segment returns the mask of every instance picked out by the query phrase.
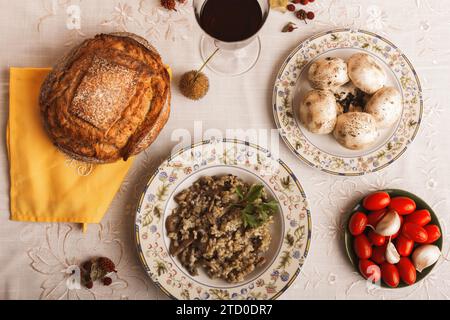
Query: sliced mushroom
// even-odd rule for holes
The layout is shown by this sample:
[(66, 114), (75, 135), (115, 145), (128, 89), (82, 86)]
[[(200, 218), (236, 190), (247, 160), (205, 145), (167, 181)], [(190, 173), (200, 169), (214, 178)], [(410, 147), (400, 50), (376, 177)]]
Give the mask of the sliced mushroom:
[(177, 232), (179, 221), (179, 217), (175, 215), (170, 215), (166, 220), (166, 228), (168, 233), (170, 233)]
[(177, 256), (181, 253), (187, 248), (194, 242), (194, 238), (192, 236), (191, 238), (184, 240), (180, 242), (174, 243), (176, 242), (172, 241), (170, 246), (169, 251), (172, 256)]

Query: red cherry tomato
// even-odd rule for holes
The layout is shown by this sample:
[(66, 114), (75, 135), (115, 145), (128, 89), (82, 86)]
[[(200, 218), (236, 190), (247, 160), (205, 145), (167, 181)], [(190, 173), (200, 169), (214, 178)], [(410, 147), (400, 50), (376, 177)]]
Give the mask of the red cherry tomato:
[(424, 243), (429, 244), (431, 244), (435, 242), (441, 237), (441, 233), (440, 228), (436, 225), (428, 225), (424, 227), (424, 228), (428, 235), (428, 240)]
[(427, 210), (418, 210), (409, 215), (405, 217), (405, 222), (410, 222), (418, 225), (422, 227), (426, 225), (431, 222), (431, 215), (429, 211)]
[(374, 246), (382, 246), (385, 244), (386, 240), (385, 236), (380, 235), (375, 232), (376, 231), (371, 230), (370, 232), (369, 230), (368, 237), (369, 239)]
[(373, 283), (375, 283), (379, 281), (381, 277), (381, 272), (380, 267), (371, 261), (369, 260), (360, 260), (359, 263), (359, 268), (360, 272), (364, 277), (365, 279), (369, 280)]
[(401, 256), (406, 257), (410, 256), (413, 250), (414, 246), (414, 241), (402, 235), (400, 235), (396, 241), (396, 243), (395, 245), (398, 252)]
[(380, 210), (385, 208), (389, 205), (391, 200), (389, 194), (385, 192), (377, 192), (372, 194), (371, 194), (364, 199), (363, 202), (363, 206), (368, 210), (373, 211)]
[(386, 249), (387, 245), (385, 245), (378, 247), (374, 247), (372, 251), (372, 255), (371, 259), (376, 263), (379, 265), (380, 265), (386, 261), (385, 257)]
[(399, 272), (396, 266), (395, 265), (384, 262), (381, 266), (381, 276), (384, 282), (389, 286), (394, 288), (398, 286), (400, 281), (400, 277)]
[(349, 224), (349, 230), (352, 235), (355, 236), (359, 235), (363, 233), (367, 225), (367, 221), (368, 221), (367, 217), (364, 213), (360, 212), (356, 212), (351, 218)]
[(360, 235), (355, 237), (354, 242), (354, 249), (357, 256), (361, 259), (368, 259), (371, 257), (372, 253), (372, 247), (366, 235), (362, 234)]
[(406, 224), (405, 222), (402, 228), (402, 235), (403, 235), (413, 241), (419, 243), (424, 243), (428, 241), (428, 235), (425, 229), (419, 225), (407, 222)]
[(406, 257), (402, 257), (398, 263), (396, 264), (401, 280), (407, 284), (410, 285), (414, 284), (416, 281), (416, 270), (410, 259)]
[(389, 208), (394, 210), (398, 212), (397, 213), (401, 215), (405, 215), (413, 213), (416, 209), (416, 204), (412, 199), (405, 197), (395, 197), (397, 198), (392, 198), (390, 204), (389, 203)]
[(368, 217), (368, 225), (370, 225), (374, 227), (375, 228), (379, 221), (383, 218), (387, 211), (385, 209), (381, 209), (383, 210), (374, 211), (370, 213), (367, 217)]
[(399, 231), (395, 234), (391, 236), (391, 240), (393, 240), (397, 239), (401, 232), (401, 230)]

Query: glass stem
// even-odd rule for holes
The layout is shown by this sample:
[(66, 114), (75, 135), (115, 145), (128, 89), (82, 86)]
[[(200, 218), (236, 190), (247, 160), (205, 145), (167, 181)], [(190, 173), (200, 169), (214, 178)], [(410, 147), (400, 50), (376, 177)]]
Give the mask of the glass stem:
[(217, 53), (220, 49), (221, 48), (217, 48), (208, 58), (196, 73), (196, 74), (193, 80), (194, 81), (196, 80), (199, 74), (205, 67), (208, 63)]

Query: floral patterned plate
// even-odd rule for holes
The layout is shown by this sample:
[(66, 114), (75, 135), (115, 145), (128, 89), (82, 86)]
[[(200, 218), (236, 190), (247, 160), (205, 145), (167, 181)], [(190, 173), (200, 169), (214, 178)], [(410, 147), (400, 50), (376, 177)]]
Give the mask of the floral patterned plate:
[[(288, 57), (281, 68), (275, 83), (273, 98), (273, 108), (275, 120), (283, 139), (296, 156), (311, 166), (331, 174), (346, 176), (356, 176), (381, 170), (395, 161), (406, 151), (407, 147), (414, 139), (417, 133), (421, 122), (423, 111), (422, 89), (416, 72), (407, 58), (395, 45), (378, 35), (367, 31), (346, 29), (339, 29), (316, 35), (301, 43)], [(298, 120), (297, 107), (302, 96), (311, 88), (307, 79), (307, 71), (311, 63), (319, 58), (332, 56), (347, 59), (353, 54), (358, 52), (366, 52), (375, 58), (384, 69), (388, 77), (388, 85), (396, 87), (402, 93), (404, 106), (401, 118), (394, 127), (380, 132), (380, 138), (370, 150), (362, 151), (354, 151), (345, 149), (338, 144), (331, 135), (315, 135), (307, 131)]]
[[(298, 275), (309, 251), (312, 230), (310, 213), (305, 194), (297, 178), (282, 161), (274, 158), (270, 152), (258, 146), (237, 140), (220, 140), (212, 139), (184, 149), (173, 155), (161, 165), (149, 182), (143, 195), (136, 213), (135, 232), (139, 256), (149, 276), (169, 297), (176, 299), (276, 299), (292, 284)], [(271, 230), (272, 238), (271, 244), (266, 256), (267, 263), (248, 276), (244, 283), (230, 284), (221, 280), (212, 280), (200, 270), (200, 274), (194, 277), (189, 274), (176, 258), (170, 256), (168, 248), (170, 243), (165, 228), (165, 220), (176, 206), (173, 196), (188, 187), (202, 176), (233, 174), (250, 183), (263, 183), (270, 195), (280, 203), (280, 211), (274, 218), (274, 222)]]

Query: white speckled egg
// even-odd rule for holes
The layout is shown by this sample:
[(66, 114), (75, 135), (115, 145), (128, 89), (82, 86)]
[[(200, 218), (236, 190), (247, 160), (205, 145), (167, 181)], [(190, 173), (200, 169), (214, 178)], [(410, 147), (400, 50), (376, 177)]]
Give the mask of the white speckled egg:
[(350, 112), (341, 115), (337, 118), (337, 122), (334, 131), (334, 136), (339, 143), (346, 148), (353, 150), (363, 150), (372, 146), (379, 136), (376, 119), (371, 114), (360, 112)]
[(300, 105), (299, 115), (301, 121), (310, 132), (318, 134), (328, 134), (332, 132), (335, 126), (337, 118), (337, 104), (333, 93), (329, 91), (319, 90), (312, 90), (306, 94)]
[(318, 89), (332, 89), (343, 85), (349, 81), (347, 69), (347, 65), (343, 59), (332, 57), (328, 57), (326, 58), (318, 59), (310, 66), (309, 70), (308, 77), (313, 88)]
[(352, 55), (348, 61), (348, 73), (349, 77), (356, 87), (364, 92), (369, 94), (373, 94), (379, 90), (385, 85), (386, 81), (386, 75), (384, 71), (374, 58), (369, 55), (365, 53), (358, 53), (353, 55)]
[(402, 113), (403, 107), (402, 101), (402, 97), (400, 93), (396, 88), (390, 87), (384, 87), (378, 91), (372, 96), (368, 102), (365, 107), (365, 111), (373, 116), (378, 122), (378, 126), (382, 128), (386, 128), (392, 126), (400, 117)]

